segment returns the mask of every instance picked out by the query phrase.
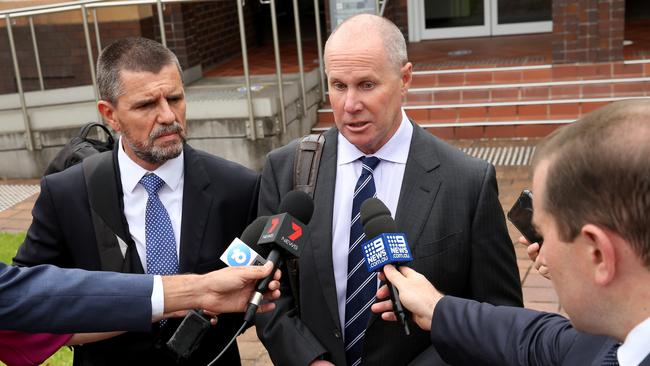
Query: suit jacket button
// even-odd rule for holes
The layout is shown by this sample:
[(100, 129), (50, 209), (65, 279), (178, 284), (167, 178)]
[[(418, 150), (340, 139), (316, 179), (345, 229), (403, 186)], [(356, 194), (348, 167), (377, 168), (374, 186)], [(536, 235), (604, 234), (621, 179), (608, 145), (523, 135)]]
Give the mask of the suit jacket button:
[(337, 329), (335, 329), (334, 332), (334, 336), (338, 339), (342, 338), (341, 337), (341, 332)]

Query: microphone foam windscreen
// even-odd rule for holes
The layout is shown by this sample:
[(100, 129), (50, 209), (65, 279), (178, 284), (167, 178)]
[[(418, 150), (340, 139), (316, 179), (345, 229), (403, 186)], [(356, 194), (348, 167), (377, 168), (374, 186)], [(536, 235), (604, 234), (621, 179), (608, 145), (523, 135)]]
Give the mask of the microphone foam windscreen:
[(314, 204), (312, 198), (307, 194), (305, 192), (293, 190), (286, 194), (280, 203), (279, 208), (279, 213), (287, 213), (306, 225), (310, 222), (314, 208)]
[(269, 216), (260, 216), (253, 221), (242, 233), (240, 239), (247, 245), (261, 256), (263, 257), (267, 257), (270, 251), (270, 248), (266, 246), (262, 247), (257, 244), (260, 237), (268, 220)]
[(365, 235), (367, 240), (371, 239), (381, 234), (386, 233), (394, 233), (398, 232), (395, 222), (390, 215), (381, 215), (373, 218), (366, 222), (363, 227)]
[(376, 217), (381, 216), (392, 216), (390, 211), (380, 199), (372, 197), (368, 199), (363, 202), (360, 208), (361, 222), (363, 226), (370, 220)]

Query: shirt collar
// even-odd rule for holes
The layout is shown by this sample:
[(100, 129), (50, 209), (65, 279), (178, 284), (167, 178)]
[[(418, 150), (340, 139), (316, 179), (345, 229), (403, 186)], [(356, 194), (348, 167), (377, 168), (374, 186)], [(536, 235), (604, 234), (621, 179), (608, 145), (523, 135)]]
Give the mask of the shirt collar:
[[(126, 153), (123, 148), (123, 139), (121, 135), (119, 140), (118, 157), (118, 161), (123, 190), (127, 192), (133, 192), (142, 177), (146, 174), (150, 172), (133, 161)], [(184, 152), (182, 151), (178, 157), (168, 160), (151, 173), (158, 175), (172, 191), (175, 191), (184, 175)]]
[[(382, 160), (402, 164), (406, 164), (410, 148), (410, 144), (413, 132), (413, 127), (403, 109), (402, 111), (402, 119), (400, 125), (395, 133), (384, 146), (381, 147), (376, 153), (372, 154)], [(366, 155), (350, 142), (339, 132), (338, 141), (338, 164), (341, 165), (347, 164), (355, 161), (361, 157)]]
[(649, 355), (647, 342), (650, 336), (650, 317), (645, 320), (633, 328), (626, 337), (625, 341), (617, 351), (617, 357), (620, 365), (638, 365)]

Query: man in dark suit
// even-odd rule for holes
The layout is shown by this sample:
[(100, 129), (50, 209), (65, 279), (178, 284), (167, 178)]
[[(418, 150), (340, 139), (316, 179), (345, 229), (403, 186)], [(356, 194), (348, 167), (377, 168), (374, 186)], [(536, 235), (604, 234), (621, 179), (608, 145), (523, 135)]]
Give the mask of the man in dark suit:
[[(385, 267), (385, 276), (399, 289), (401, 302), (411, 311), (419, 326), (430, 331), (432, 340), (443, 359), (456, 365), (650, 365), (650, 286), (650, 230), (647, 215), (650, 210), (650, 122), (650, 102), (634, 100), (610, 104), (559, 130), (538, 146), (534, 161), (533, 190), (535, 194), (533, 222), (544, 239), (539, 255), (539, 263), (544, 265), (570, 320), (558, 315), (508, 307), (498, 307), (440, 294), (425, 277), (408, 268)], [(381, 314), (384, 319), (393, 320), (390, 301), (374, 304), (372, 310)], [(377, 292), (378, 297), (385, 298), (389, 291), (384, 287)]]
[[(229, 242), (241, 232), (256, 214), (258, 175), (242, 166), (191, 148), (184, 143), (186, 131), (185, 110), (186, 106), (180, 66), (175, 55), (159, 43), (142, 38), (131, 38), (118, 41), (104, 49), (99, 57), (97, 69), (100, 98), (98, 109), (108, 124), (122, 135), (114, 151), (95, 155), (63, 172), (44, 177), (41, 184), (41, 193), (34, 207), (32, 224), (14, 260), (15, 264), (29, 266), (43, 263), (93, 270), (107, 270), (149, 274), (203, 273), (225, 266), (218, 258)], [(135, 365), (148, 364), (167, 365), (176, 364), (176, 360), (166, 349), (165, 343), (181, 320), (169, 320), (150, 333), (131, 333), (75, 349), (75, 365)], [(193, 364), (207, 364), (225, 345), (241, 324), (240, 316), (225, 316), (204, 336), (202, 345), (187, 362)], [(240, 363), (237, 347), (233, 345), (221, 359), (222, 364), (235, 365)]]
[[(28, 332), (58, 332), (150, 331), (152, 321), (158, 321), (163, 315), (185, 310), (200, 308), (216, 313), (242, 312), (252, 293), (255, 282), (271, 273), (271, 266), (259, 267), (229, 267), (203, 275), (152, 276), (152, 275), (86, 271), (78, 269), (64, 269), (49, 265), (40, 265), (28, 268), (15, 267), (0, 263), (0, 330), (16, 330)], [(278, 298), (278, 274), (269, 287), (272, 291), (267, 294), (267, 299)], [(268, 311), (274, 307), (273, 303), (261, 304), (260, 311)]]
[[(310, 222), (311, 242), (304, 248), (299, 261), (299, 287), (300, 307), (296, 310), (290, 289), (284, 289), (275, 311), (256, 318), (257, 332), (275, 364), (283, 365), (333, 364), (338, 365), (400, 365), (409, 363), (430, 346), (429, 336), (412, 325), (413, 335), (405, 336), (402, 327), (371, 316), (369, 308), (378, 285), (376, 276), (367, 273), (359, 252), (363, 239), (358, 218), (360, 197), (376, 195), (392, 212), (399, 230), (406, 233), (415, 259), (410, 264), (447, 292), (497, 304), (522, 306), (521, 288), (512, 244), (508, 237), (502, 209), (499, 202), (494, 167), (484, 161), (472, 158), (426, 132), (406, 117), (400, 105), (411, 82), (412, 64), (407, 61), (405, 38), (396, 26), (384, 18), (365, 14), (348, 19), (333, 32), (325, 46), (325, 64), (336, 127), (327, 131), (314, 194), (314, 213)], [(262, 174), (259, 207), (259, 214), (275, 213), (284, 194), (293, 189), (294, 165), (297, 141), (270, 153)], [(442, 364), (432, 348), (422, 360), (430, 364)]]

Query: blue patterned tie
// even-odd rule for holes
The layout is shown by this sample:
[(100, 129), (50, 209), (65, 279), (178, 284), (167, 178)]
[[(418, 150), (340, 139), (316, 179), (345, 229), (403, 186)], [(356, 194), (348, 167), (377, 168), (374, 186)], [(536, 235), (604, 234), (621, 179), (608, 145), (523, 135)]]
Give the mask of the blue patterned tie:
[(170, 218), (167, 211), (158, 197), (158, 192), (165, 182), (155, 174), (146, 174), (141, 179), (139, 183), (144, 187), (148, 194), (145, 216), (146, 263), (147, 265), (147, 273), (159, 275), (170, 275), (178, 273), (178, 263), (175, 238)]
[(619, 363), (617, 357), (617, 351), (621, 344), (619, 343), (614, 343), (608, 352), (603, 359), (601, 365), (604, 366), (619, 366)]
[(362, 253), (361, 244), (365, 238), (360, 218), (360, 207), (365, 200), (377, 196), (373, 176), (373, 172), (381, 159), (374, 157), (361, 157), (362, 173), (357, 182), (354, 193), (350, 234), (350, 244), (348, 256), (348, 270), (345, 313), (345, 346), (347, 366), (357, 366), (362, 363), (363, 339), (370, 316), (369, 306), (374, 302), (377, 288), (376, 273), (369, 274), (366, 269), (364, 257)]

